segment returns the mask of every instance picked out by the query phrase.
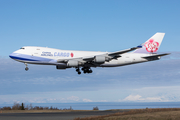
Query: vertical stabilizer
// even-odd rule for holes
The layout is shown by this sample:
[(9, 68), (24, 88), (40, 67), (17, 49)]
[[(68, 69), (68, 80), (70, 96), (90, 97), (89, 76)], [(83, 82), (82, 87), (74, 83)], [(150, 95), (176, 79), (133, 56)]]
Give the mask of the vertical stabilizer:
[(144, 43), (140, 46), (142, 46), (142, 48), (135, 50), (134, 53), (143, 53), (148, 54), (157, 53), (158, 50), (164, 37), (165, 33), (157, 33), (154, 35)]

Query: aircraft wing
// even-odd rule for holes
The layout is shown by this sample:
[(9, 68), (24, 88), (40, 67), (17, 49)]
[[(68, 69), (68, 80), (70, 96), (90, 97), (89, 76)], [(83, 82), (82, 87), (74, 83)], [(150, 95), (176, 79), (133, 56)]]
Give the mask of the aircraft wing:
[(120, 51), (113, 52), (108, 54), (110, 56), (112, 56), (126, 53), (137, 49), (142, 47), (143, 46), (139, 46), (135, 47), (128, 49)]
[[(103, 59), (105, 63), (105, 61), (109, 61), (113, 59), (117, 59), (117, 58), (122, 56), (120, 55), (137, 49), (142, 47), (143, 46), (138, 46), (136, 47), (135, 47), (128, 49), (120, 51), (107, 53), (99, 55), (89, 56), (82, 57), (80, 58), (66, 59), (58, 59), (57, 62), (68, 62), (70, 60), (75, 60), (81, 62), (89, 62), (97, 60), (96, 61), (96, 62), (100, 61), (103, 61)], [(100, 63), (102, 62), (99, 62)]]
[[(112, 59), (110, 60), (114, 59), (118, 59), (116, 58), (121, 57), (120, 54), (123, 54), (134, 50), (142, 47), (143, 46), (136, 46), (138, 47), (134, 47), (129, 49), (113, 52), (112, 52), (100, 55), (97, 55), (98, 57), (103, 56), (107, 58), (108, 59)], [(85, 61), (90, 61), (95, 60), (93, 59), (97, 56), (89, 56), (91, 57), (86, 57), (82, 59)], [(107, 59), (107, 61), (108, 61), (108, 60)]]

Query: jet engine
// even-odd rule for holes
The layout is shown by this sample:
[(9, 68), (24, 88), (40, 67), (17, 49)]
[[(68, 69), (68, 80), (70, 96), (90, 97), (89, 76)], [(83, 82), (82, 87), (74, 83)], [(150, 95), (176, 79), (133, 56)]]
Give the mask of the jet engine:
[(78, 67), (79, 66), (79, 62), (75, 60), (70, 60), (67, 62), (67, 66), (70, 67)]
[(66, 69), (67, 67), (68, 66), (64, 63), (58, 63), (58, 65), (56, 65), (56, 69)]
[(66, 66), (58, 65), (57, 64), (56, 69), (66, 69)]
[(106, 57), (104, 56), (95, 56), (94, 61), (94, 62), (99, 63), (104, 63), (106, 59)]

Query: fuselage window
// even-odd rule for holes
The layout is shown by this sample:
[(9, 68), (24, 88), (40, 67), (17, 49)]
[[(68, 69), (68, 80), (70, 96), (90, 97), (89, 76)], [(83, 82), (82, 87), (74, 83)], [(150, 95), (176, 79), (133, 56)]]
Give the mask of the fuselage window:
[(22, 47), (22, 48), (19, 49), (26, 49)]

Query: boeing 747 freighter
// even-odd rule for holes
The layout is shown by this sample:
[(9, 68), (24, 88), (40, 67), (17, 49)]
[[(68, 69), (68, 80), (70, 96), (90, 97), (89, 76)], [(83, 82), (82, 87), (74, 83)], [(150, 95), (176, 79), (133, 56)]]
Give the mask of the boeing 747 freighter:
[(157, 54), (157, 52), (160, 46), (162, 41), (165, 34), (166, 33), (157, 33), (154, 35), (144, 43), (136, 47), (135, 47), (128, 49), (115, 52), (100, 52), (84, 51), (64, 50), (57, 49), (44, 47), (29, 46), (23, 47), (9, 55), (9, 57), (19, 62), (23, 62), (26, 66), (25, 68), (26, 72), (29, 68), (28, 69), (28, 64), (51, 65), (55, 65), (57, 69), (60, 69), (75, 68), (78, 74), (81, 74), (81, 70), (85, 73), (91, 73), (93, 72), (91, 68), (92, 67), (115, 67), (133, 64), (151, 61), (155, 60), (159, 60), (162, 56), (168, 55), (170, 53)]

